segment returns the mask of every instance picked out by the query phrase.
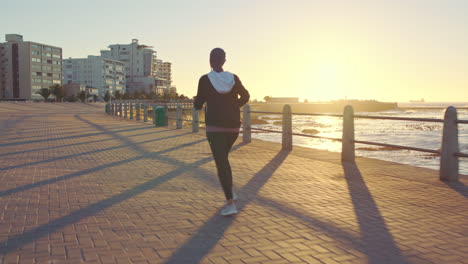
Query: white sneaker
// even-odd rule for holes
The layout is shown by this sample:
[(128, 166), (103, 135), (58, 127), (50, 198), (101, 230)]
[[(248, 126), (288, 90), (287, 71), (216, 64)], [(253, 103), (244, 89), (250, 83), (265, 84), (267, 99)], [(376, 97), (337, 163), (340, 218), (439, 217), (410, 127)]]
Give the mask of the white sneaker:
[(238, 197), (236, 193), (234, 191), (233, 194), (233, 198), (231, 198), (235, 201), (239, 200), (238, 199)]
[(227, 205), (220, 211), (220, 215), (226, 216), (230, 215), (235, 214), (238, 212), (236, 205), (233, 203), (229, 205)]

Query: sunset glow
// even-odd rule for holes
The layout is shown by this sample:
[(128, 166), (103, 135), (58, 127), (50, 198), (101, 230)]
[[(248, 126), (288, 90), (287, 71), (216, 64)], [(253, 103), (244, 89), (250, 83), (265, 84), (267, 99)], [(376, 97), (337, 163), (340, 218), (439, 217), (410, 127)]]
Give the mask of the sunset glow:
[[(134, 38), (146, 45), (153, 46), (161, 59), (172, 62), (174, 84), (180, 94), (195, 96), (198, 78), (209, 71), (208, 56), (210, 50), (215, 47), (223, 47), (227, 53), (227, 61), (224, 68), (238, 75), (249, 90), (253, 99), (262, 100), (264, 96), (280, 96), (298, 97), (302, 100), (369, 99), (406, 102), (413, 99), (424, 98), (428, 101), (468, 101), (466, 90), (468, 86), (468, 37), (466, 33), (468, 2), (455, 0), (443, 1), (430, 0), (426, 1), (334, 1), (251, 1), (243, 0), (227, 3), (209, 0), (203, 1), (194, 6), (191, 1), (140, 1), (136, 4), (123, 2), (113, 6), (112, 1), (80, 1), (71, 12), (52, 0), (39, 2), (7, 1), (2, 7), (4, 14), (0, 19), (4, 33), (18, 33), (29, 39), (52, 44), (63, 48), (64, 57), (82, 57), (95, 54), (109, 45), (117, 43), (127, 43)], [(41, 19), (46, 7), (48, 11), (55, 12), (57, 22)], [(113, 21), (104, 33), (96, 24), (96, 20)], [(29, 23), (10, 23), (17, 18), (36, 22), (34, 27)], [(125, 12), (125, 19), (115, 19), (114, 13)], [(100, 12), (110, 5), (115, 7), (112, 13)], [(45, 28), (54, 28), (50, 33)], [(87, 14), (83, 20), (81, 14)]]

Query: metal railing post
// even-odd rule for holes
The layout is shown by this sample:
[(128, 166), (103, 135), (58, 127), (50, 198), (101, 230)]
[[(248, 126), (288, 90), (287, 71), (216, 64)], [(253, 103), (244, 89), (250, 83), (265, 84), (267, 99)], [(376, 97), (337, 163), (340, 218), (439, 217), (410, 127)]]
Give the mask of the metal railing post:
[(197, 111), (194, 107), (192, 110), (192, 132), (198, 132), (199, 130), (199, 120), (198, 109)]
[(115, 114), (115, 110), (114, 107), (115, 109), (115, 104), (113, 103), (111, 103), (111, 115), (114, 116)]
[(148, 120), (147, 105), (145, 101), (143, 109), (144, 111), (144, 122), (147, 122)]
[(440, 164), (440, 169), (439, 174), (440, 180), (445, 181), (454, 182), (458, 181), (459, 173), (459, 162), (458, 157), (454, 154), (459, 151), (458, 136), (457, 112), (455, 107), (451, 106), (446, 109), (444, 117), (443, 133), (442, 138)]
[(282, 130), (282, 150), (286, 150), (288, 151), (292, 150), (292, 114), (290, 105), (284, 105), (283, 109)]
[(133, 114), (134, 110), (133, 112), (134, 108), (133, 103), (130, 103), (130, 119), (133, 120), (134, 116), (134, 112)]
[(352, 106), (348, 105), (344, 109), (343, 117), (342, 144), (342, 148), (341, 159), (342, 161), (355, 162), (355, 153), (354, 130), (354, 112)]
[(123, 115), (122, 110), (123, 112), (123, 107), (122, 103), (119, 103), (119, 116), (122, 117)]
[(128, 117), (128, 113), (127, 112), (128, 108), (128, 104), (126, 103), (124, 103), (124, 118), (127, 119)]
[(182, 106), (179, 102), (179, 104), (177, 104), (176, 113), (176, 127), (177, 129), (181, 129), (182, 127)]
[(243, 143), (250, 143), (251, 141), (251, 119), (250, 106), (249, 104), (245, 104), (243, 107)]
[(140, 102), (137, 101), (136, 110), (136, 120), (139, 121), (141, 120), (140, 114), (141, 106)]

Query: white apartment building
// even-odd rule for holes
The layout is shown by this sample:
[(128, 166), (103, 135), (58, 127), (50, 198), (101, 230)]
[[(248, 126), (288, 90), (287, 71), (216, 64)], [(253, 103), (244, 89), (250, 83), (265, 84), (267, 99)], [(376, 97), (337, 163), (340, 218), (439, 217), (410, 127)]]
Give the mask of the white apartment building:
[(23, 41), (23, 36), (18, 34), (5, 34), (6, 43), (0, 43), (0, 99), (17, 99), (21, 100), (32, 99), (42, 99), (41, 95), (35, 94), (42, 88), (48, 88), (53, 85), (62, 83), (62, 49), (58, 47), (48, 45), (29, 41)]
[(101, 56), (89, 56), (86, 58), (63, 59), (63, 69), (64, 83), (82, 84), (88, 87), (97, 88), (98, 90), (99, 97), (103, 98), (107, 90), (113, 94), (117, 91), (125, 93), (126, 89), (125, 87), (126, 77), (125, 63), (120, 61), (99, 57)]
[(161, 85), (168, 88), (169, 87), (171, 87), (172, 81), (171, 65), (173, 65), (169, 62), (164, 62), (161, 60), (157, 59), (156, 62), (156, 77), (158, 77), (161, 81)]
[(125, 62), (126, 76), (126, 87), (128, 91), (133, 92), (136, 90), (142, 91), (140, 90), (144, 89), (148, 92), (155, 87), (155, 83), (154, 77), (156, 66), (156, 52), (149, 46), (139, 44), (137, 39), (133, 39), (131, 44), (120, 44), (110, 45), (108, 50), (101, 50), (101, 57)]

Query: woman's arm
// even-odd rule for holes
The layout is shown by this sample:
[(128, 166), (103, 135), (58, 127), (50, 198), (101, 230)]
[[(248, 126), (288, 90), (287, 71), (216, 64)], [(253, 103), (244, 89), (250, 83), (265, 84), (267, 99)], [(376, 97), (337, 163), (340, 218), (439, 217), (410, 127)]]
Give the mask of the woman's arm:
[(241, 107), (248, 102), (250, 98), (250, 94), (242, 84), (239, 78), (235, 74), (235, 82), (238, 89), (238, 93), (240, 97), (239, 100), (239, 106)]
[(203, 105), (206, 101), (206, 97), (204, 92), (205, 90), (203, 87), (202, 81), (203, 75), (199, 80), (197, 94), (194, 101), (194, 108), (198, 110), (200, 110), (203, 106)]

